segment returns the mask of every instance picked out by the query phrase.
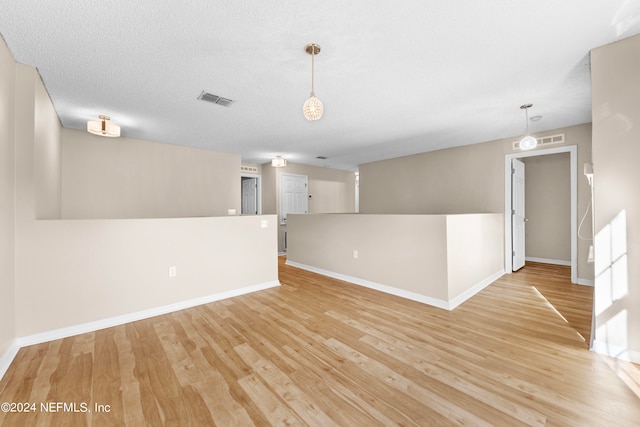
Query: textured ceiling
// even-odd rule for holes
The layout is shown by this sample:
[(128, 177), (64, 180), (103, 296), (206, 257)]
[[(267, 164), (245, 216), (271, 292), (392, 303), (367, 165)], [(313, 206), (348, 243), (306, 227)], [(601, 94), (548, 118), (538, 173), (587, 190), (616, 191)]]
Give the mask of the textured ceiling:
[[(526, 126), (520, 104), (534, 103), (529, 115), (542, 115), (542, 120), (531, 123), (532, 133), (591, 121), (589, 49), (640, 33), (640, 1), (634, 0), (470, 0), (340, 1), (160, 0), (141, 2), (126, 0), (42, 1), (22, 0), (0, 2), (0, 31), (17, 61), (37, 67), (65, 128), (85, 129), (87, 121), (105, 113), (121, 126), (123, 136), (242, 154), (244, 162), (263, 163), (278, 153), (293, 162), (351, 170), (366, 162), (523, 134)], [(316, 57), (315, 92), (326, 106), (323, 119), (311, 123), (302, 116), (302, 105), (310, 92), (311, 58), (303, 50), (308, 42), (320, 43), (323, 51)], [(236, 101), (228, 108), (196, 100), (204, 90)]]

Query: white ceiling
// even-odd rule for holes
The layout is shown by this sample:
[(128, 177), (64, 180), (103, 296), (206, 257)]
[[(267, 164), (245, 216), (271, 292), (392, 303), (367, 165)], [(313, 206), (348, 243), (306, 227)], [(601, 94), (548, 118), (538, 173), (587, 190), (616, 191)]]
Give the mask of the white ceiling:
[[(264, 163), (278, 153), (293, 162), (351, 170), (363, 163), (438, 149), (521, 135), (526, 131), (521, 104), (534, 103), (529, 115), (542, 115), (541, 121), (531, 123), (532, 133), (591, 121), (589, 49), (640, 33), (640, 1), (636, 0), (414, 0), (392, 1), (385, 0), (255, 1), (251, 0), (57, 1), (17, 0), (0, 2), (0, 31), (17, 61), (37, 67), (65, 128), (86, 129), (86, 121), (105, 113), (121, 126), (123, 136), (242, 154), (243, 162)], [(303, 50), (308, 42), (320, 43), (322, 51), (316, 58), (315, 91), (326, 109), (323, 119), (311, 123), (302, 116), (302, 105), (310, 93), (311, 59)], [(196, 100), (202, 90), (235, 100), (228, 108)]]

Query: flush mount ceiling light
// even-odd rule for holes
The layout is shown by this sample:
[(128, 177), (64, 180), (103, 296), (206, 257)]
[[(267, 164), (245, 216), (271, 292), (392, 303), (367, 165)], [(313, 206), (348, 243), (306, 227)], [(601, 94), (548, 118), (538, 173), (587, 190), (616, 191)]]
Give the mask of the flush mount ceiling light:
[(519, 107), (525, 110), (526, 118), (526, 125), (527, 133), (525, 137), (520, 140), (519, 146), (521, 150), (529, 150), (535, 148), (537, 145), (537, 139), (531, 136), (529, 130), (529, 124), (528, 109), (532, 107), (532, 104), (525, 104)]
[(120, 137), (120, 127), (110, 122), (110, 117), (105, 115), (100, 115), (99, 120), (87, 121), (87, 131), (90, 133), (101, 136), (110, 137)]
[(323, 104), (319, 99), (315, 97), (314, 88), (314, 58), (320, 51), (320, 46), (315, 43), (310, 43), (305, 46), (305, 51), (312, 56), (312, 68), (311, 91), (310, 96), (304, 104), (303, 107), (303, 114), (307, 120), (317, 120), (321, 118), (323, 114)]
[(280, 156), (276, 156), (271, 162), (271, 166), (276, 168), (285, 167), (287, 164), (287, 160)]

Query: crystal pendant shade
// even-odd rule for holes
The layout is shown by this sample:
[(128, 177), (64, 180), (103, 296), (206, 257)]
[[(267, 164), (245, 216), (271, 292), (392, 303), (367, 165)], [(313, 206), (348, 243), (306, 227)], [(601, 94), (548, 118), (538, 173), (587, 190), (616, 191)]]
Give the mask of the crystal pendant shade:
[(529, 150), (535, 148), (537, 145), (537, 139), (529, 135), (527, 135), (519, 142), (519, 146), (521, 150)]
[(529, 122), (528, 109), (532, 107), (532, 104), (523, 104), (520, 108), (525, 110), (526, 120), (526, 126), (527, 134), (520, 140), (519, 145), (520, 150), (530, 150), (536, 148), (537, 144), (537, 139), (530, 135), (529, 128)]
[(321, 101), (317, 98), (315, 96), (314, 92), (311, 92), (310, 97), (306, 101), (303, 106), (303, 113), (305, 117), (309, 120), (317, 120), (321, 118), (323, 114), (323, 105)]
[(312, 67), (311, 90), (310, 97), (305, 102), (303, 106), (303, 113), (306, 119), (310, 121), (317, 120), (321, 118), (323, 114), (323, 103), (315, 96), (314, 89), (314, 56), (320, 52), (320, 46), (314, 43), (310, 43), (305, 46), (305, 51), (312, 56)]

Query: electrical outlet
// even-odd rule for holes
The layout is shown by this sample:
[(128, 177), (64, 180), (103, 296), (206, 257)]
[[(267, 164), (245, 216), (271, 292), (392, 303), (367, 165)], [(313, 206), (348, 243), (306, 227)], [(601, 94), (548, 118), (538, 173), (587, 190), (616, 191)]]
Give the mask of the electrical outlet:
[(169, 266), (168, 274), (169, 278), (173, 278), (176, 277), (177, 273), (177, 269), (176, 266), (171, 266), (170, 268)]
[(353, 257), (354, 259), (358, 259), (358, 250), (353, 250)]
[(260, 223), (261, 228), (268, 228), (268, 220), (264, 219), (262, 219)]

